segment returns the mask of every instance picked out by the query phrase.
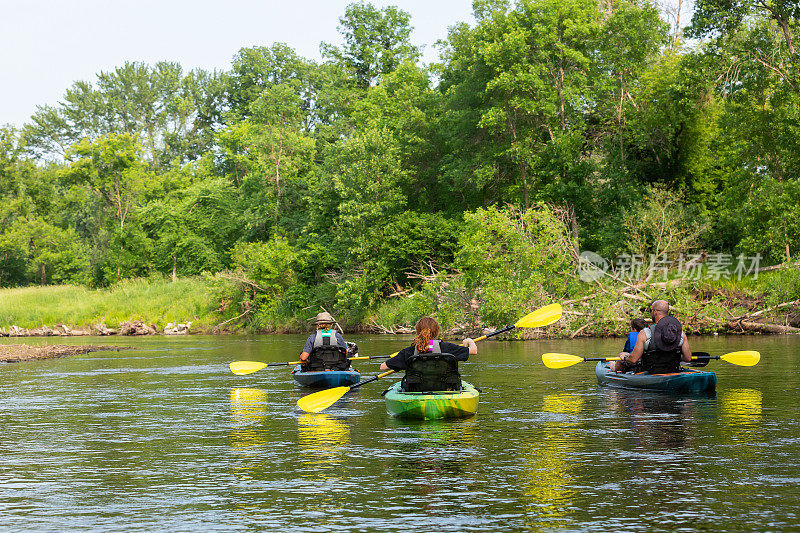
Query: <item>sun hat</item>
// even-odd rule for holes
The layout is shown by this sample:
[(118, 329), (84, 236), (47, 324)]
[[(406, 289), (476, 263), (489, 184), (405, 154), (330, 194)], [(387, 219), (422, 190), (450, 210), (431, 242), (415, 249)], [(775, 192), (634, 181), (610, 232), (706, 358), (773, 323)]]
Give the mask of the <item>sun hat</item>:
[(679, 321), (675, 318), (671, 316), (667, 316), (662, 318), (657, 322), (653, 336), (653, 338), (656, 348), (662, 351), (672, 351), (676, 349), (680, 346), (680, 342), (682, 338), (682, 327)]
[(322, 323), (329, 324), (334, 324), (335, 320), (330, 313), (326, 312), (321, 312), (316, 316), (315, 323), (317, 325)]

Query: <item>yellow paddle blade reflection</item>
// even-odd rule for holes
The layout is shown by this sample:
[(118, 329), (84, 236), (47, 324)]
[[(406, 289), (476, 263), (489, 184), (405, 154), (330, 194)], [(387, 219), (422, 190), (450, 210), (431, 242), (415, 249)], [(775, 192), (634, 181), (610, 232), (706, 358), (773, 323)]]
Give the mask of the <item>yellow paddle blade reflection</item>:
[(265, 363), (249, 361), (236, 361), (229, 364), (230, 369), (234, 374), (241, 375), (252, 373), (261, 370), (267, 366)]
[(266, 405), (268, 396), (266, 392), (260, 389), (248, 388), (233, 388), (230, 393), (230, 400), (232, 412), (235, 419), (244, 420), (257, 420), (267, 417)]
[(298, 400), (297, 405), (301, 410), (311, 413), (316, 413), (325, 409), (337, 401), (351, 388), (347, 386), (342, 386), (321, 391), (308, 395)]
[(560, 319), (562, 315), (562, 308), (560, 304), (555, 303), (536, 310), (527, 315), (515, 323), (515, 327), (535, 328), (545, 326), (553, 323)]
[(546, 353), (542, 355), (542, 361), (548, 368), (557, 369), (568, 367), (583, 361), (583, 358), (573, 355), (561, 353)]
[(721, 356), (721, 360), (740, 366), (755, 366), (760, 360), (760, 353), (757, 351), (739, 351), (737, 352), (732, 352)]
[(298, 418), (298, 444), (305, 449), (311, 450), (315, 449), (328, 452), (343, 451), (350, 443), (350, 429), (348, 425), (324, 413), (305, 413)]

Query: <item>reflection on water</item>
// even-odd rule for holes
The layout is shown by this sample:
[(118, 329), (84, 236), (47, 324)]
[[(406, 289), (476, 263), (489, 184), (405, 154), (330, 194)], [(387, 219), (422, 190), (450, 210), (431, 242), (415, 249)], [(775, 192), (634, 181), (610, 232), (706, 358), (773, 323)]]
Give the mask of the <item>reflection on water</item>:
[(729, 389), (720, 393), (718, 397), (722, 418), (730, 425), (734, 426), (759, 424), (762, 414), (762, 391), (754, 389)]
[(345, 423), (325, 413), (305, 413), (298, 418), (298, 443), (303, 453), (305, 464), (309, 466), (328, 465), (346, 455), (347, 449), (350, 444), (350, 427)]
[(231, 433), (231, 442), (233, 447), (240, 448), (261, 445), (266, 443), (264, 430), (257, 424), (267, 418), (267, 392), (259, 389), (247, 388), (233, 388), (230, 393), (230, 403), (234, 428)]
[(528, 497), (526, 505), (526, 515), (528, 523), (538, 528), (564, 528), (570, 521), (567, 517), (567, 511), (575, 494), (568, 486), (572, 481), (572, 454), (580, 448), (581, 444), (577, 433), (578, 417), (584, 402), (580, 396), (570, 393), (547, 394), (542, 400), (542, 412), (545, 416), (541, 433), (531, 444), (530, 451), (524, 463), (522, 484), (523, 492)]
[(462, 491), (468, 483), (472, 464), (471, 457), (475, 455), (476, 435), (478, 424), (475, 418), (447, 420), (411, 420), (388, 418), (386, 424), (391, 436), (385, 447), (394, 449), (391, 473), (393, 482), (422, 501), (422, 509), (431, 512), (436, 512), (437, 502), (430, 501), (429, 497), (441, 490), (442, 484), (463, 483)]
[(700, 407), (713, 400), (714, 395), (691, 395), (683, 396), (654, 391), (603, 388), (601, 389), (609, 404), (609, 412), (615, 415), (628, 417), (636, 445), (649, 450), (682, 449), (692, 437), (690, 425)]
[[(481, 344), (481, 355), (463, 369), (484, 386), (481, 409), (475, 417), (457, 421), (403, 421), (387, 416), (379, 388), (361, 387), (324, 413), (305, 415), (297, 410), (295, 401), (305, 393), (286, 372), (262, 372), (244, 376), (231, 375), (227, 364), (233, 360), (283, 361), (306, 337), (267, 336), (255, 338), (194, 336), (185, 338), (116, 339), (134, 346), (133, 350), (0, 366), (0, 436), (0, 531), (235, 531), (422, 533), (482, 533), (488, 531), (717, 531), (799, 531), (797, 510), (800, 456), (800, 337), (735, 337), (692, 341), (694, 348), (719, 354), (754, 347), (764, 355), (757, 369), (719, 364), (717, 397), (678, 397), (665, 394), (598, 388), (591, 367), (578, 365), (555, 372), (538, 363), (540, 354), (549, 351), (595, 355), (618, 352), (619, 340), (501, 342)], [(367, 337), (358, 341), (363, 353), (391, 353), (398, 340)]]

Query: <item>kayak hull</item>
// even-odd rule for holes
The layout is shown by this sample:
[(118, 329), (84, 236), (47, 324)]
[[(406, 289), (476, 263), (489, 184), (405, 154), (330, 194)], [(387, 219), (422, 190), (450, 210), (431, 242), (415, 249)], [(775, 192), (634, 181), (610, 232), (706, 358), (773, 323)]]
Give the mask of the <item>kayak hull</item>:
[(596, 376), (599, 385), (621, 388), (655, 390), (674, 393), (705, 393), (714, 392), (716, 388), (716, 376), (714, 372), (703, 371), (692, 369), (682, 368), (680, 372), (665, 374), (650, 374), (646, 372), (636, 373), (618, 373), (610, 370), (609, 363), (600, 361), (596, 367)]
[(385, 399), (387, 412), (394, 417), (410, 419), (430, 420), (456, 418), (463, 418), (473, 416), (477, 411), (479, 396), (479, 391), (469, 383), (462, 381), (462, 391), (426, 392), (404, 392), (400, 390), (401, 382), (396, 383), (390, 387), (384, 395)]
[(360, 379), (360, 372), (352, 368), (345, 371), (323, 371), (303, 372), (300, 365), (296, 365), (291, 373), (293, 377), (300, 385), (313, 388), (330, 388), (342, 386), (348, 386), (357, 383)]

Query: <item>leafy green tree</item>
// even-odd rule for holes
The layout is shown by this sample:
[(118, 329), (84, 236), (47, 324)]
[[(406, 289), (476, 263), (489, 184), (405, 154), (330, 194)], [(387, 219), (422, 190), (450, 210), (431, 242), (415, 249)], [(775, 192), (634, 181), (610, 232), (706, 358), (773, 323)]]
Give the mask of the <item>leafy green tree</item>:
[(311, 80), (315, 65), (301, 57), (288, 45), (281, 43), (276, 43), (269, 47), (242, 48), (234, 58), (231, 71), (224, 76), (225, 84), (226, 105), (229, 113), (228, 122), (243, 120), (251, 116), (254, 111), (252, 106), (264, 91), (278, 85), (284, 85), (293, 89), (292, 98), (297, 104), (304, 119), (310, 116), (314, 100), (314, 96), (311, 85)]
[(77, 144), (70, 153), (73, 160), (64, 171), (64, 179), (67, 183), (83, 185), (93, 191), (102, 201), (108, 216), (112, 219), (123, 229), (136, 204), (137, 197), (144, 187), (143, 179), (145, 170), (140, 159), (141, 152), (137, 142), (129, 134), (105, 136), (95, 142), (83, 141)]
[(342, 64), (351, 72), (358, 86), (364, 89), (375, 84), (383, 76), (393, 71), (406, 60), (416, 61), (420, 53), (409, 41), (412, 28), (410, 24), (410, 14), (391, 5), (380, 10), (368, 3), (354, 3), (347, 6), (344, 16), (340, 18), (339, 30), (346, 42), (342, 48), (323, 43), (322, 50), (324, 56)]
[(596, 69), (594, 58), (601, 24), (597, 3), (591, 0), (572, 0), (565, 2), (540, 0), (520, 2), (514, 10), (509, 11), (505, 2), (477, 2), (475, 11), (478, 24), (474, 30), (464, 25), (451, 29), (441, 87), (448, 96), (449, 115), (443, 121), (443, 125), (454, 134), (444, 170), (456, 183), (460, 176), (469, 176), (469, 184), (484, 191), (483, 203), (511, 200), (525, 207), (530, 206), (537, 178), (548, 176), (548, 180), (581, 180), (586, 171), (562, 163), (573, 161), (580, 167), (585, 108), (594, 101), (591, 88)]
[(264, 90), (251, 106), (252, 115), (248, 120), (233, 124), (219, 136), (227, 158), (234, 163), (230, 167), (236, 169), (234, 176), (243, 194), (242, 200), (249, 226), (250, 238), (266, 238), (283, 226), (292, 225), (292, 221), (302, 217), (303, 197), (308, 175), (314, 170), (315, 140), (303, 131), (304, 115), (301, 108), (301, 102), (292, 84), (278, 84)]
[(694, 12), (691, 26), (687, 32), (689, 36), (700, 37), (714, 34), (723, 36), (733, 34), (751, 18), (764, 18), (775, 22), (780, 29), (788, 50), (793, 57), (797, 54), (794, 43), (800, 19), (800, 4), (793, 0), (696, 0), (694, 8)]
[(481, 318), (487, 323), (494, 324), (512, 323), (530, 309), (541, 306), (566, 293), (570, 278), (563, 274), (574, 269), (571, 253), (571, 234), (547, 206), (537, 206), (526, 211), (511, 207), (501, 209), (493, 208), (481, 209), (465, 215), (464, 227), (459, 237), (455, 266), (464, 274), (464, 283), (470, 294), (478, 303)]
[(48, 223), (37, 217), (26, 216), (15, 220), (0, 237), (0, 270), (4, 279), (0, 277), (0, 285), (11, 285), (29, 283), (37, 283), (43, 285), (54, 283), (87, 283), (89, 279), (89, 259), (84, 245), (72, 229), (63, 230)]
[(760, 253), (772, 262), (789, 261), (800, 251), (800, 180), (783, 181), (773, 178), (765, 178), (744, 204), (744, 237), (741, 243), (743, 250), (750, 253)]
[(136, 62), (126, 62), (123, 66), (97, 75), (96, 86), (84, 81), (77, 82), (67, 91), (60, 105), (40, 107), (23, 130), (31, 152), (41, 157), (67, 157), (73, 147), (81, 142), (93, 142), (105, 136), (126, 134), (138, 140), (143, 148), (145, 157), (152, 165), (164, 167), (174, 160), (183, 161), (194, 159), (204, 150), (211, 139), (206, 128), (211, 126), (208, 120), (195, 120), (202, 117), (207, 118), (214, 113), (209, 110), (208, 99), (219, 95), (214, 77), (202, 71), (195, 71), (185, 76), (179, 64), (172, 62), (160, 62), (152, 66)]

